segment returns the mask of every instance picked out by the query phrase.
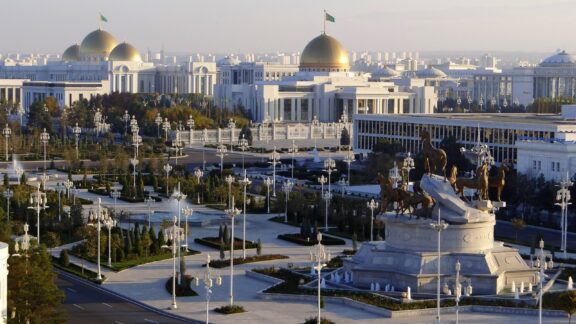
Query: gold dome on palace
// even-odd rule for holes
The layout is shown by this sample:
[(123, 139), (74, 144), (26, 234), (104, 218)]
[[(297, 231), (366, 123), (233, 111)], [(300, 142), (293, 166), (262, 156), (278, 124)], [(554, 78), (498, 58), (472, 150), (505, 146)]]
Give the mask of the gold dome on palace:
[(62, 61), (68, 61), (66, 62), (75, 61), (79, 61), (80, 59), (80, 47), (78, 44), (74, 44), (66, 49), (62, 55)]
[(124, 61), (141, 62), (142, 60), (140, 55), (138, 51), (135, 47), (130, 44), (123, 42), (115, 47), (110, 53), (108, 60), (111, 61)]
[(310, 70), (308, 69), (331, 70), (349, 70), (349, 58), (347, 52), (338, 40), (325, 34), (322, 34), (309, 42), (304, 49), (300, 58), (300, 69)]
[(103, 30), (99, 29), (92, 32), (85, 37), (82, 42), (80, 46), (80, 53), (83, 55), (101, 55), (108, 56), (112, 50), (118, 43), (116, 39), (109, 33)]

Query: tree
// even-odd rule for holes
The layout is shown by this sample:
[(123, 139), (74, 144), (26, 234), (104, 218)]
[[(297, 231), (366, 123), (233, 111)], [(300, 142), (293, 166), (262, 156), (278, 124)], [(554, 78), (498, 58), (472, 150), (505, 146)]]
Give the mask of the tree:
[(257, 243), (256, 251), (258, 256), (260, 256), (262, 252), (262, 243), (260, 238), (258, 238)]
[(60, 253), (59, 263), (64, 267), (68, 267), (69, 265), (69, 257), (68, 250), (66, 249), (62, 249)]
[(220, 241), (220, 245), (219, 256), (221, 260), (224, 260), (225, 258), (225, 244), (223, 238), (221, 238)]
[(148, 231), (144, 225), (142, 236), (141, 234), (140, 243), (140, 247), (144, 252), (146, 258), (148, 255), (149, 249), (152, 244), (152, 240), (151, 239)]
[(166, 241), (164, 236), (164, 232), (161, 228), (158, 232), (158, 237), (157, 242), (158, 250), (159, 252), (162, 247), (162, 246), (166, 245)]
[(222, 238), (225, 244), (229, 244), (231, 238), (230, 237), (230, 233), (227, 225), (225, 225), (223, 231), (223, 233)]
[(150, 249), (150, 254), (154, 255), (158, 253), (159, 249), (158, 244), (158, 240), (155, 233), (153, 226), (151, 226), (148, 232), (150, 232), (148, 234), (150, 238), (151, 242)]
[(185, 283), (186, 264), (184, 257), (181, 257), (180, 260), (180, 281), (183, 286)]
[(518, 231), (520, 231), (524, 229), (526, 225), (525, 221), (522, 219), (518, 218), (514, 218), (510, 220), (512, 224), (515, 229), (515, 240), (518, 241)]
[(350, 135), (350, 134), (346, 127), (345, 126), (342, 130), (340, 140), (340, 145), (343, 146), (349, 146), (351, 142)]
[(564, 311), (568, 314), (569, 318), (569, 323), (571, 323), (571, 318), (576, 312), (576, 290), (571, 290), (569, 291), (561, 292), (547, 293), (542, 300), (543, 302), (543, 307), (548, 308), (554, 309), (558, 309)]

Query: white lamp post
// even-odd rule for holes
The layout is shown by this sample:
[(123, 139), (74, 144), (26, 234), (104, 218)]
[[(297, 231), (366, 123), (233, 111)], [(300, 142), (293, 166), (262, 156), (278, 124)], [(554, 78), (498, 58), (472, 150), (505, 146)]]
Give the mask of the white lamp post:
[(194, 172), (194, 174), (197, 179), (198, 186), (199, 188), (197, 194), (197, 204), (200, 204), (200, 194), (201, 178), (202, 178), (204, 174), (202, 170), (200, 169), (196, 169)]
[(352, 164), (355, 160), (355, 157), (353, 151), (349, 150), (346, 154), (346, 155), (343, 161), (344, 162), (347, 164), (347, 186), (349, 187), (351, 184), (351, 172), (350, 174), (351, 162)]
[(268, 177), (266, 177), (264, 181), (265, 186), (266, 184), (267, 190), (267, 213), (270, 214), (270, 187), (272, 184), (272, 179), (271, 179)]
[(373, 234), (374, 214), (374, 210), (378, 208), (379, 203), (377, 202), (373, 199), (372, 199), (368, 202), (367, 203), (367, 207), (371, 210), (370, 229), (370, 241), (373, 241)]
[(230, 131), (230, 151), (233, 152), (233, 146), (234, 130), (236, 126), (235, 122), (232, 118), (230, 119), (229, 120), (228, 125), (227, 125)]
[(409, 178), (410, 171), (414, 169), (415, 167), (413, 157), (412, 159), (411, 154), (409, 151), (403, 161), (402, 168), (403, 171), (406, 175), (406, 185), (408, 185), (410, 181), (410, 176)]
[(133, 167), (133, 182), (134, 192), (134, 196), (136, 196), (137, 189), (136, 184), (136, 166), (138, 165), (139, 161), (137, 158), (132, 158), (134, 159), (130, 159), (130, 163)]
[(566, 259), (567, 257), (567, 222), (568, 206), (571, 205), (571, 198), (570, 187), (574, 184), (570, 180), (567, 173), (565, 178), (560, 183), (560, 188), (557, 192), (555, 205), (562, 207), (561, 208), (561, 227), (562, 231), (561, 244), (561, 249), (563, 252), (563, 258)]
[(7, 219), (9, 222), (10, 218), (10, 200), (13, 196), (13, 191), (9, 188), (4, 191), (4, 196), (6, 197), (7, 205)]
[(18, 179), (18, 183), (19, 185), (22, 184), (21, 181), (21, 177), (24, 172), (23, 168), (19, 166), (16, 166), (14, 169), (16, 175)]
[(40, 142), (43, 143), (44, 151), (44, 170), (46, 170), (46, 146), (50, 138), (49, 134), (47, 133), (45, 127), (40, 135)]
[[(210, 298), (212, 294), (213, 280), (216, 279), (216, 286), (220, 286), (222, 282), (222, 278), (220, 276), (214, 277), (211, 271), (210, 265), (211, 259), (209, 254), (207, 254), (206, 261), (206, 268), (203, 279), (206, 296), (206, 324), (209, 324), (209, 306)], [(197, 275), (195, 278), (195, 284), (198, 288), (200, 279)]]
[(40, 184), (38, 183), (36, 192), (32, 192), (30, 198), (30, 205), (32, 205), (27, 208), (36, 211), (37, 215), (37, 240), (39, 246), (40, 244), (40, 211), (47, 208), (46, 204), (47, 202), (46, 195), (45, 193), (40, 191)]
[(243, 186), (243, 236), (242, 243), (243, 255), (243, 259), (247, 258), (246, 257), (246, 244), (245, 246), (246, 238), (246, 195), (247, 187), (251, 185), (252, 181), (247, 177), (247, 173), (245, 168), (244, 170), (244, 176), (243, 178), (239, 180), (240, 185)]
[(79, 140), (82, 129), (78, 126), (78, 124), (77, 122), (74, 128), (73, 127), (73, 132), (75, 136), (75, 137), (76, 157), (79, 158)]
[(327, 191), (322, 194), (322, 197), (325, 201), (325, 232), (328, 232), (328, 215), (329, 203), (332, 197), (332, 193), (329, 191)]
[(546, 257), (544, 251), (544, 241), (541, 239), (539, 242), (540, 254), (536, 262), (537, 267), (539, 267), (539, 299), (539, 324), (542, 324), (542, 305), (544, 280), (548, 277), (545, 273), (545, 270), (553, 268), (553, 261), (551, 257), (549, 262), (546, 262)]
[(7, 123), (5, 127), (2, 131), (3, 134), (5, 139), (5, 159), (7, 162), (9, 158), (8, 149), (8, 145), (9, 139), (12, 133), (12, 131), (8, 124)]
[[(171, 196), (177, 201), (178, 215), (178, 227), (182, 228), (181, 227), (181, 201), (186, 199), (187, 195), (183, 194), (180, 189), (180, 183), (178, 183), (178, 187), (177, 192), (176, 192)], [(180, 260), (181, 258), (181, 252), (179, 248), (178, 252), (178, 256)], [(180, 284), (180, 272), (178, 278)]]
[(117, 198), (119, 198), (121, 194), (116, 188), (114, 188), (111, 193), (111, 196), (114, 200), (114, 213), (116, 216), (116, 206)]
[(144, 200), (148, 208), (148, 228), (152, 227), (151, 226), (151, 213), (152, 215), (151, 206), (154, 202), (155, 204), (155, 200), (151, 197), (150, 196), (145, 199)]
[(166, 175), (166, 194), (168, 197), (169, 193), (169, 175), (172, 169), (172, 167), (168, 162), (167, 164), (163, 166), (163, 170), (165, 171)]
[(56, 186), (56, 191), (58, 194), (58, 218), (60, 222), (61, 220), (62, 209), (61, 206), (61, 195), (64, 190), (65, 190), (64, 186), (59, 183), (57, 183)]
[(125, 135), (126, 137), (128, 126), (128, 122), (130, 121), (130, 117), (131, 117), (127, 110), (125, 110), (125, 112), (122, 118), (123, 122), (124, 120), (125, 126)]
[(330, 153), (329, 152), (329, 157), (325, 160), (324, 161), (324, 171), (328, 173), (328, 192), (331, 192), (331, 173), (334, 172), (336, 167), (335, 160), (334, 160), (330, 157)]
[(220, 177), (222, 180), (223, 174), (223, 165), (224, 157), (227, 151), (227, 149), (225, 145), (221, 143), (217, 146), (216, 153), (216, 154), (219, 158), (220, 156)]
[(234, 274), (233, 270), (234, 260), (235, 235), (234, 233), (235, 223), (234, 218), (239, 215), (241, 211), (234, 207), (234, 199), (232, 196), (232, 203), (230, 208), (224, 211), (230, 217), (231, 221), (231, 225), (232, 231), (231, 229), (230, 248), (230, 292), (229, 297), (230, 301), (230, 305), (233, 305), (234, 298), (233, 289), (233, 280)]
[(157, 113), (157, 115), (154, 121), (156, 123), (157, 127), (157, 138), (160, 138), (160, 127), (162, 124), (163, 119), (162, 118), (160, 114), (161, 113)]
[(184, 228), (185, 232), (186, 250), (187, 252), (189, 247), (188, 242), (188, 217), (192, 216), (193, 212), (193, 209), (187, 206), (187, 207), (182, 208), (182, 210), (181, 211), (185, 218), (185, 226)]
[(245, 152), (249, 147), (249, 143), (247, 139), (245, 137), (244, 139), (244, 134), (242, 134), (242, 137), (239, 142), (239, 146), (242, 152), (242, 169), (245, 169)]
[(298, 151), (298, 147), (295, 143), (295, 140), (292, 140), (292, 143), (288, 150), (288, 152), (292, 154), (291, 176), (292, 180), (294, 180), (294, 176), (295, 158), (295, 153), (299, 152)]
[(111, 231), (114, 226), (116, 226), (116, 220), (115, 220), (111, 217), (107, 218), (109, 219), (104, 220), (104, 226), (107, 228), (108, 232), (108, 260), (107, 264), (109, 268), (110, 267), (112, 266), (111, 255)]
[(317, 308), (318, 312), (317, 319), (317, 323), (320, 324), (321, 322), (321, 284), (322, 278), (321, 271), (326, 265), (324, 262), (328, 260), (328, 257), (324, 247), (321, 243), (322, 239), (322, 235), (319, 231), (317, 234), (317, 239), (318, 243), (310, 253), (312, 260), (316, 265), (314, 267), (317, 273)]
[(280, 163), (278, 160), (280, 159), (280, 156), (278, 152), (276, 152), (276, 146), (274, 146), (273, 151), (270, 155), (269, 158), (271, 161), (268, 163), (272, 164), (273, 168), (273, 184), (272, 182), (273, 191), (272, 196), (275, 197), (276, 197), (276, 190), (275, 192), (276, 184), (276, 165)]
[(97, 230), (97, 238), (98, 236), (97, 243), (97, 280), (102, 280), (101, 269), (101, 265), (100, 258), (101, 260), (100, 249), (101, 223), (105, 222), (109, 219), (108, 210), (101, 206), (101, 198), (98, 198), (97, 210), (90, 209), (89, 213), (88, 220), (92, 222), (96, 222)]
[(470, 280), (461, 276), (460, 275), (461, 269), (461, 265), (458, 259), (455, 265), (456, 279), (455, 277), (454, 291), (456, 306), (456, 324), (460, 323), (459, 322), (459, 304), (462, 294), (462, 282), (469, 282), (465, 289), (465, 295), (469, 297), (472, 293), (472, 286)]
[(186, 123), (189, 129), (189, 146), (192, 146), (193, 138), (193, 134), (195, 123), (194, 119), (193, 119), (192, 115), (190, 115)]
[(448, 227), (448, 223), (442, 222), (441, 218), (440, 209), (438, 211), (438, 218), (437, 223), (431, 223), (430, 226), (433, 230), (437, 231), (437, 255), (438, 253), (437, 262), (437, 315), (436, 319), (437, 323), (440, 323), (440, 317), (441, 319), (440, 310), (440, 300), (441, 278), (441, 232)]
[(46, 188), (46, 184), (49, 179), (49, 176), (47, 174), (43, 173), (44, 174), (40, 175), (40, 180), (42, 184), (42, 188), (43, 190), (47, 190)]
[(162, 124), (163, 129), (165, 133), (165, 142), (169, 141), (168, 140), (168, 133), (171, 128), (170, 122), (169, 122), (167, 118), (164, 118), (164, 122)]
[[(177, 257), (177, 251), (179, 251), (179, 243), (182, 239), (182, 233), (181, 229), (177, 225), (178, 220), (176, 216), (173, 216), (173, 226), (165, 230), (165, 235), (167, 239), (172, 242), (171, 248), (173, 255), (173, 266), (172, 289), (172, 302), (171, 309), (175, 310), (177, 309), (176, 296), (176, 275), (177, 261), (176, 263)], [(165, 244), (162, 248), (169, 248)]]
[(287, 216), (288, 208), (288, 203), (290, 192), (292, 191), (294, 184), (292, 181), (288, 180), (287, 180), (283, 183), (282, 188), (283, 192), (284, 190), (285, 196), (285, 223), (287, 223), (288, 219), (288, 214)]
[(235, 180), (235, 178), (231, 175), (227, 175), (224, 180), (228, 185), (228, 207), (231, 208), (232, 206), (232, 195), (231, 190), (232, 184)]
[(393, 188), (397, 188), (398, 186), (398, 181), (402, 179), (402, 177), (400, 174), (399, 170), (400, 170), (397, 165), (396, 161), (394, 161), (394, 166), (393, 168), (389, 170), (389, 176), (392, 181), (392, 184)]

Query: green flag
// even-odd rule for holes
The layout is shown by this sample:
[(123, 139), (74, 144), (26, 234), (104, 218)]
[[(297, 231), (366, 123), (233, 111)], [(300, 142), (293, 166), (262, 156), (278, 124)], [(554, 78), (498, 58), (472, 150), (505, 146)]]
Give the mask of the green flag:
[(107, 18), (100, 13), (100, 20), (104, 22), (108, 22)]
[(335, 18), (329, 14), (327, 13), (325, 13), (325, 19), (326, 21), (335, 22)]

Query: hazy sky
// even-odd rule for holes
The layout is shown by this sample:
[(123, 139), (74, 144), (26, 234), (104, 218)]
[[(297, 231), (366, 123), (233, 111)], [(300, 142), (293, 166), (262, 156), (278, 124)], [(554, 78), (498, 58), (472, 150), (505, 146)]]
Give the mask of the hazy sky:
[(159, 50), (163, 44), (167, 52), (210, 52), (215, 53), (246, 52), (301, 51), (308, 41), (320, 33), (322, 24), (322, 10), (325, 9), (336, 18), (336, 23), (328, 23), (328, 34), (337, 37), (348, 50), (419, 51), (444, 50), (488, 50), (554, 52), (557, 48), (576, 49), (576, 0), (359, 0), (146, 0), (3, 0), (0, 7), (2, 11), (0, 22), (0, 52), (61, 52), (69, 45), (80, 42), (85, 35), (98, 27), (98, 12), (102, 12), (110, 21), (102, 26), (120, 41), (130, 42), (143, 52), (148, 48)]

